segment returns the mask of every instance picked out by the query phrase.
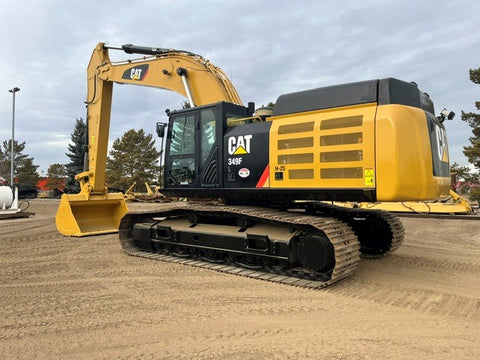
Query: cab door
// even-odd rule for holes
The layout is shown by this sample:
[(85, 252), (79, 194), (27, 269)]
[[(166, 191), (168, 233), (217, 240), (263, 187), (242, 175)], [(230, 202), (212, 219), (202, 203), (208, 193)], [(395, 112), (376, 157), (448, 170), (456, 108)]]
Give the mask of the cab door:
[[(222, 188), (224, 184), (223, 173), (224, 165), (222, 161), (224, 153), (223, 144), (223, 138), (228, 121), (232, 119), (245, 118), (249, 113), (248, 108), (230, 103), (220, 102), (216, 104), (182, 110), (171, 114), (167, 138), (165, 172), (165, 187), (172, 189), (207, 188)], [(185, 193), (192, 193), (188, 189)]]
[(186, 113), (181, 113), (173, 114), (170, 123), (167, 140), (166, 163), (166, 187), (198, 187), (197, 165), (198, 161), (196, 152), (197, 136), (196, 127), (197, 129), (197, 116), (196, 112), (190, 112)]
[(170, 188), (179, 188), (218, 187), (220, 178), (219, 173), (219, 161), (221, 154), (217, 141), (222, 138), (221, 134), (222, 128), (221, 124), (222, 114), (220, 106), (190, 109), (172, 114), (167, 138), (166, 161), (166, 186)]

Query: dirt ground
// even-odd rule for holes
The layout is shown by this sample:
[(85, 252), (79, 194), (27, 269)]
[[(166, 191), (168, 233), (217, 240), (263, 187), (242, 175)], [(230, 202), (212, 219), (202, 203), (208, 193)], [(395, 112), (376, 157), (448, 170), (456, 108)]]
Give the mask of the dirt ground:
[(0, 359), (480, 359), (480, 221), (424, 219), (403, 219), (406, 230), (405, 244), (391, 256), (381, 260), (362, 260), (355, 275), (323, 290), (311, 290), (246, 278), (188, 266), (130, 257), (123, 253), (116, 234), (82, 238), (64, 237), (56, 232), (54, 219), (58, 200), (32, 200), (30, 210), (37, 214), (29, 219), (0, 220)]

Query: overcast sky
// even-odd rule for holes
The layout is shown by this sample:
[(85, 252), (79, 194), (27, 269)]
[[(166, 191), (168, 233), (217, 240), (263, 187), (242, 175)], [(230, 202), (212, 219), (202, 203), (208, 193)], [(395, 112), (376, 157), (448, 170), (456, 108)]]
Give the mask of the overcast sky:
[[(462, 150), (471, 135), (471, 128), (460, 119), (461, 110), (475, 111), (474, 102), (480, 100), (480, 87), (469, 80), (468, 69), (480, 67), (480, 31), (478, 25), (480, 2), (476, 0), (443, 0), (283, 1), (244, 0), (240, 1), (194, 1), (170, 0), (132, 1), (0, 0), (2, 16), (0, 24), (0, 141), (11, 139), (12, 117), (12, 94), (7, 90), (19, 86), (16, 98), (15, 140), (26, 143), (25, 153), (30, 154), (43, 176), (51, 163), (69, 163), (66, 153), (76, 118), (85, 118), (86, 70), (92, 51), (98, 42), (108, 41), (112, 46), (132, 43), (136, 45), (182, 49), (201, 54), (228, 74), (244, 102), (255, 101), (258, 106), (275, 100), (280, 94), (329, 85), (387, 77), (417, 82), (422, 90), (429, 93), (435, 104), (437, 115), (444, 106), (458, 114), (455, 119), (447, 124), (451, 163), (468, 164)], [(143, 128), (147, 133), (153, 133), (156, 121), (166, 121), (165, 108), (179, 108), (183, 97), (165, 90), (115, 85), (110, 140), (121, 137), (126, 130)], [(111, 54), (112, 61), (128, 58), (125, 53)]]

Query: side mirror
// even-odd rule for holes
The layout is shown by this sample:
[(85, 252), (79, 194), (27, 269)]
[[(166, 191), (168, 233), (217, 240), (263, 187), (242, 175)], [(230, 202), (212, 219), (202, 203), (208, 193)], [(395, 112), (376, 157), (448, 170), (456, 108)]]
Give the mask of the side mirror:
[(165, 135), (165, 130), (167, 126), (167, 124), (165, 123), (157, 122), (156, 125), (156, 131), (159, 138), (163, 138)]

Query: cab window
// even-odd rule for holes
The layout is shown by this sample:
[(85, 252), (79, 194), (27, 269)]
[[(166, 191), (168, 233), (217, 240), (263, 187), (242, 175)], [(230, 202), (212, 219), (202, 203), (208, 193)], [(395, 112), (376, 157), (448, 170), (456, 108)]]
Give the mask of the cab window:
[(215, 113), (213, 109), (205, 109), (200, 112), (200, 126), (201, 132), (200, 136), (201, 148), (201, 165), (203, 166), (209, 155), (214, 144), (216, 140), (216, 124)]
[(178, 184), (185, 185), (192, 184), (195, 177), (195, 115), (187, 115), (185, 116), (180, 116), (175, 119), (172, 125), (171, 139), (169, 151), (172, 158), (172, 163), (170, 171), (170, 175)]

